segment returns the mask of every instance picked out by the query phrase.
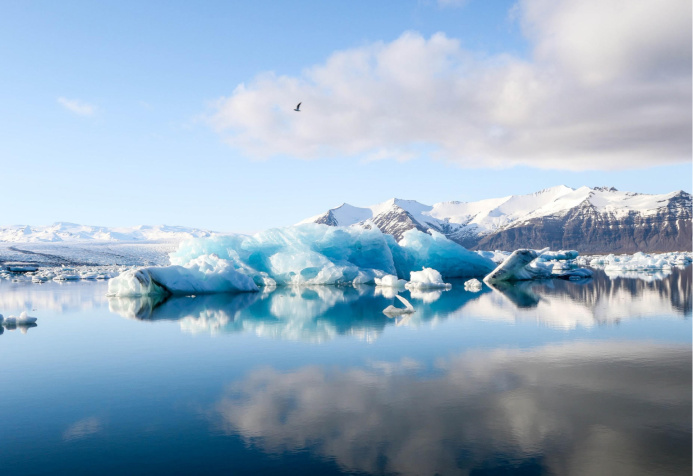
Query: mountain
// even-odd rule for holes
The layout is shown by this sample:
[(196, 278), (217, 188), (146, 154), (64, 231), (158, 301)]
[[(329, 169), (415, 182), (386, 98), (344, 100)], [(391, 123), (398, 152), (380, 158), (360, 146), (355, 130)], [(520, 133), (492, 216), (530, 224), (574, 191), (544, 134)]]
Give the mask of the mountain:
[(516, 195), (473, 202), (444, 202), (428, 205), (411, 200), (392, 199), (374, 206), (360, 207), (345, 204), (302, 222), (322, 223), (332, 226), (347, 226), (376, 227), (400, 240), (405, 231), (414, 228), (424, 231), (435, 230), (468, 248), (489, 250), (498, 249), (511, 250), (524, 247), (534, 248), (577, 249), (584, 253), (630, 253), (639, 251), (654, 252), (691, 250), (691, 195), (683, 191), (657, 195), (618, 191), (612, 187), (582, 187), (575, 189), (562, 185), (526, 195)]
[(32, 243), (49, 242), (128, 241), (180, 241), (187, 238), (212, 236), (212, 232), (193, 228), (161, 225), (151, 226), (138, 226), (126, 228), (120, 227), (102, 227), (88, 226), (64, 222), (58, 222), (47, 226), (30, 226), (26, 225), (0, 226), (0, 242)]

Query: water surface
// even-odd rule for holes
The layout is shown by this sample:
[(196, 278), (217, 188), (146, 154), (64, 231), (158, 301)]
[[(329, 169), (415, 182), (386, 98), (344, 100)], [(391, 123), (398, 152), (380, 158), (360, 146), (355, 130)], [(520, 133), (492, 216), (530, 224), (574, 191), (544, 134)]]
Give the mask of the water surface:
[(401, 292), (418, 310), (413, 315), (388, 319), (381, 311), (394, 302), (392, 290), (364, 287), (279, 288), (264, 293), (177, 298), (166, 301), (106, 298), (106, 283), (0, 283), (0, 312), (7, 317), (25, 310), (38, 318), (37, 327), (4, 331), (0, 338), (0, 405), (4, 413), (0, 429), (0, 460), (3, 474), (277, 474), (625, 474), (691, 474), (691, 268), (666, 275), (610, 278), (597, 270), (594, 280), (578, 283), (556, 280), (487, 287), (478, 293), (465, 292), (460, 281), (449, 291), (422, 293)]

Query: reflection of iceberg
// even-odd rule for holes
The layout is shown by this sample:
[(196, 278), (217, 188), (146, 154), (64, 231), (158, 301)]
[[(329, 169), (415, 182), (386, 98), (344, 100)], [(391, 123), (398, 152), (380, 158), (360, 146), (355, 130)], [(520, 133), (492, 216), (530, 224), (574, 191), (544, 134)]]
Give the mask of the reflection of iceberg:
[(276, 285), (345, 285), (375, 283), (375, 279), (391, 275), (408, 279), (413, 271), (428, 267), (439, 271), (443, 277), (460, 277), (483, 276), (496, 266), (492, 261), (466, 249), (435, 232), (430, 235), (414, 229), (406, 232), (400, 242), (376, 229), (366, 229), (331, 227), (315, 224), (306, 224), (292, 227), (269, 230), (252, 236), (232, 235), (193, 240), (183, 243), (177, 252), (171, 254), (172, 266), (164, 268), (147, 268), (125, 273), (109, 282), (109, 294), (123, 296), (161, 293), (162, 289), (173, 294), (198, 294), (202, 293), (256, 291), (259, 286)]
[(570, 282), (558, 280), (546, 280), (514, 282), (500, 282), (488, 284), (497, 292), (485, 294), (464, 308), (464, 314), (491, 320), (502, 320), (510, 322), (527, 321), (538, 321), (551, 327), (570, 329), (580, 326), (589, 328), (596, 325), (619, 323), (623, 320), (667, 316), (691, 316), (691, 268), (683, 270), (675, 269), (669, 277), (660, 281), (647, 282), (640, 279), (609, 279), (603, 271), (596, 270), (593, 279)]
[[(392, 297), (383, 296), (380, 291), (393, 289), (368, 286), (349, 287), (321, 286), (306, 287), (287, 286), (261, 293), (221, 294), (190, 297), (174, 297), (164, 300), (158, 296), (109, 298), (109, 309), (126, 317), (149, 321), (170, 320), (178, 321), (183, 331), (223, 333), (249, 332), (260, 336), (284, 339), (320, 342), (342, 335), (349, 335), (369, 340), (375, 337), (387, 326), (394, 322), (381, 312), (391, 301)], [(444, 293), (442, 298), (440, 291), (422, 294), (424, 301), (412, 318), (394, 323), (416, 326), (432, 321), (446, 319), (450, 313), (456, 311), (479, 296), (453, 290)], [(416, 299), (416, 292), (411, 292), (411, 298)]]
[(377, 362), (370, 368), (326, 368), (311, 366), (286, 372), (265, 368), (254, 371), (246, 378), (232, 383), (213, 406), (209, 417), (214, 430), (243, 438), (250, 444), (271, 454), (308, 450), (336, 462), (348, 472), (380, 474), (474, 474), (480, 469), (492, 474), (515, 474), (520, 467), (532, 474), (690, 474), (691, 367), (689, 346), (676, 347), (644, 343), (580, 342), (528, 350), (471, 351), (438, 362), (436, 372), (421, 377), (422, 365), (404, 358), (401, 363)]
[(415, 312), (414, 308), (408, 300), (399, 295), (394, 295), (400, 302), (404, 304), (405, 308), (399, 308), (392, 305), (389, 306), (383, 310), (383, 313), (389, 316), (396, 316), (404, 314), (410, 314)]
[(525, 281), (513, 283), (502, 281), (495, 283), (487, 283), (489, 287), (501, 293), (519, 308), (535, 308), (541, 300), (541, 297), (531, 290), (536, 286), (536, 283), (532, 281)]

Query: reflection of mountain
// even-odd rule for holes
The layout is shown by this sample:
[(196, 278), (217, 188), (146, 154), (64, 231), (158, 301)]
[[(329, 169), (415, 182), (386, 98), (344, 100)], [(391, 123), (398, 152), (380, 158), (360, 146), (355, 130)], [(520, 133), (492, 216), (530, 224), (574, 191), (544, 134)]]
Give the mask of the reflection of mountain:
[(577, 326), (590, 327), (597, 324), (616, 323), (625, 319), (655, 317), (666, 315), (691, 316), (691, 267), (683, 269), (673, 269), (671, 274), (661, 280), (650, 281), (634, 278), (620, 278), (610, 279), (602, 270), (595, 270), (593, 280), (577, 282), (554, 280), (531, 281), (497, 286), (498, 293), (488, 294), (464, 308), (464, 314), (495, 320), (503, 320), (513, 322), (520, 320), (536, 320), (553, 327), (570, 329)]
[(550, 474), (589, 475), (690, 474), (691, 421), (691, 376), (690, 347), (675, 348), (641, 343), (573, 343), (524, 351), (511, 350), (479, 351), (463, 354), (442, 363), (434, 374), (421, 377), (419, 367), (411, 362), (378, 363), (369, 369), (327, 369), (311, 366), (284, 373), (269, 368), (252, 372), (245, 380), (233, 383), (212, 409), (212, 424), (217, 429), (240, 436), (268, 453), (280, 453), (308, 449), (322, 457), (335, 460), (344, 470), (384, 474)]
[[(248, 293), (233, 295), (215, 295), (191, 297), (175, 297), (162, 302), (157, 298), (109, 298), (110, 310), (125, 317), (146, 320), (179, 320), (183, 330), (190, 332), (210, 331), (216, 333), (251, 332), (258, 335), (292, 340), (325, 341), (340, 335), (351, 335), (368, 340), (374, 338), (389, 324), (404, 322), (387, 317), (382, 311), (393, 302), (393, 296), (386, 290), (369, 286), (349, 287), (317, 286), (313, 287), (281, 287), (262, 293)], [(415, 325), (446, 317), (469, 301), (479, 297), (480, 293), (466, 293), (459, 285), (456, 291), (409, 294), (417, 311), (406, 320), (406, 325)]]

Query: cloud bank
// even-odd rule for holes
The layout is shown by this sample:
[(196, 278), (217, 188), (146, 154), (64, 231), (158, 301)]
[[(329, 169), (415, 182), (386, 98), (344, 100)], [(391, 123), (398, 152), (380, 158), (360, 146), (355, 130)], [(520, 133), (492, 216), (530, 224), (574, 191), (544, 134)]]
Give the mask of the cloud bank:
[[(392, 42), (379, 42), (333, 53), (323, 64), (311, 66), (295, 77), (266, 73), (236, 87), (230, 96), (218, 99), (208, 120), (230, 145), (253, 157), (284, 155), (305, 159), (351, 156), (361, 159), (409, 159), (427, 155), (470, 167), (504, 167), (522, 164), (536, 167), (578, 170), (634, 168), (691, 161), (691, 3), (686, 0), (656, 1), (520, 0), (513, 12), (533, 50), (530, 59), (505, 54), (488, 56), (463, 49), (459, 40), (440, 32), (428, 38), (416, 32), (406, 32)], [(298, 101), (304, 102), (300, 114), (292, 111)]]

